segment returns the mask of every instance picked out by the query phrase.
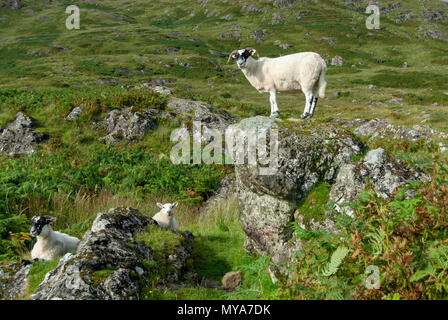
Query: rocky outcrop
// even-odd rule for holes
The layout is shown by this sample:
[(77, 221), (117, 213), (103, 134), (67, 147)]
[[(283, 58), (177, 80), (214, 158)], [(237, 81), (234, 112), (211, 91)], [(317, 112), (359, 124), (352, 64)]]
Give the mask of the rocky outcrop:
[(1, 265), (0, 266), (0, 299), (11, 300), (20, 298), (24, 296), (26, 292), (28, 285), (28, 276), (31, 268), (31, 264), (24, 265), (20, 262), (11, 262)]
[[(165, 118), (178, 121), (189, 125), (193, 121), (200, 121), (202, 125), (212, 129), (216, 129), (222, 132), (231, 124), (237, 121), (238, 118), (226, 111), (218, 109), (211, 105), (200, 101), (196, 101), (172, 97), (167, 100), (166, 110), (156, 109), (151, 109), (137, 110), (133, 107), (126, 107), (122, 109), (116, 109), (109, 111), (105, 118), (100, 121), (93, 124), (106, 130), (108, 134), (99, 139), (107, 143), (114, 144), (126, 140), (132, 143), (140, 140), (146, 136), (148, 132), (157, 129), (157, 119), (161, 118)], [(157, 91), (161, 94), (169, 95), (171, 93), (169, 89), (162, 87), (150, 87), (151, 90)]]
[(259, 29), (254, 31), (249, 35), (248, 39), (252, 38), (254, 39), (258, 42), (256, 43), (261, 43), (263, 42), (263, 38), (267, 36), (270, 32), (264, 29)]
[(164, 117), (171, 118), (173, 115), (163, 110), (155, 109), (147, 109), (140, 111), (130, 107), (122, 109), (116, 109), (109, 111), (106, 117), (102, 120), (101, 124), (104, 129), (107, 130), (108, 134), (100, 139), (108, 143), (114, 144), (125, 139), (131, 142), (136, 142), (145, 137), (150, 130), (155, 130), (157, 127), (156, 117)]
[[(273, 261), (282, 261), (289, 257), (291, 253), (300, 248), (300, 242), (292, 240), (292, 232), (288, 225), (294, 218), (294, 212), (299, 201), (304, 198), (317, 183), (324, 181), (334, 182), (340, 167), (351, 162), (352, 157), (362, 152), (362, 144), (347, 130), (339, 126), (315, 121), (276, 121), (270, 118), (262, 117), (255, 117), (243, 120), (230, 128), (247, 132), (256, 128), (260, 132), (264, 130), (278, 130), (278, 169), (271, 175), (260, 175), (258, 165), (236, 165), (235, 169), (238, 197), (240, 220), (247, 236), (245, 247), (250, 252), (273, 255)], [(262, 135), (255, 138), (263, 139)]]
[(417, 168), (408, 169), (402, 162), (383, 149), (379, 148), (368, 152), (366, 156), (355, 164), (353, 163), (346, 164), (341, 167), (335, 183), (332, 187), (330, 193), (330, 201), (335, 204), (335, 209), (339, 212), (344, 212), (353, 217), (353, 211), (347, 207), (340, 206), (346, 204), (355, 200), (361, 191), (365, 189), (366, 184), (365, 181), (368, 178), (376, 194), (385, 199), (391, 199), (396, 189), (406, 184), (410, 181), (414, 181), (418, 180), (429, 181), (430, 178)]
[(2, 0), (4, 1), (0, 1), (0, 9), (3, 8), (14, 10), (18, 10), (24, 7), (24, 5), (22, 2), (22, 0)]
[(439, 144), (439, 149), (442, 151), (446, 151), (448, 144), (448, 134), (433, 129), (426, 125), (414, 125), (412, 129), (405, 126), (392, 124), (386, 119), (375, 119), (369, 120), (361, 119), (349, 120), (336, 119), (331, 122), (351, 129), (359, 137), (367, 138), (369, 142), (371, 142), (377, 139), (384, 139), (403, 140), (411, 142), (422, 140), (429, 142), (435, 140), (443, 140)]
[(221, 110), (209, 104), (203, 102), (177, 98), (170, 98), (167, 103), (167, 110), (175, 114), (177, 118), (181, 119), (181, 121), (200, 121), (202, 125), (212, 129), (216, 129), (222, 132), (231, 124), (237, 121), (239, 119), (225, 110)]
[[(332, 233), (338, 232), (333, 221), (334, 215), (344, 213), (354, 217), (353, 213), (344, 204), (354, 201), (367, 184), (367, 179), (377, 195), (385, 199), (391, 199), (398, 188), (416, 180), (428, 181), (429, 177), (417, 168), (408, 168), (399, 160), (381, 148), (369, 151), (363, 158), (355, 163), (353, 159), (361, 157), (366, 147), (358, 140), (356, 135), (339, 124), (320, 122), (313, 119), (305, 121), (291, 119), (284, 121), (261, 117), (245, 119), (229, 128), (249, 132), (259, 141), (266, 138), (251, 130), (278, 130), (278, 145), (277, 170), (268, 175), (260, 174), (259, 165), (235, 164), (235, 170), (240, 221), (247, 236), (244, 248), (250, 252), (272, 256), (273, 265), (269, 268), (272, 276), (286, 272), (286, 269), (274, 263), (287, 261), (293, 257), (293, 253), (301, 248), (301, 242), (294, 238), (291, 230), (288, 226), (290, 222), (295, 221), (305, 228), (313, 230), (325, 230)], [(306, 215), (296, 210), (312, 189), (323, 182), (331, 184), (328, 205), (333, 204), (335, 210), (328, 210), (322, 213), (322, 219), (308, 221)], [(342, 124), (353, 127), (360, 127), (370, 122), (357, 120)], [(405, 195), (409, 198), (414, 196), (411, 191)]]
[[(59, 299), (82, 300), (107, 300), (138, 299), (143, 285), (153, 272), (157, 272), (157, 262), (153, 257), (153, 249), (143, 243), (135, 240), (134, 236), (137, 232), (142, 231), (150, 224), (155, 224), (154, 220), (140, 214), (137, 210), (130, 208), (115, 208), (107, 212), (99, 213), (92, 225), (91, 230), (85, 234), (75, 254), (69, 253), (62, 258), (56, 268), (48, 273), (34, 294), (29, 297), (35, 300)], [(173, 267), (169, 274), (171, 282), (182, 280), (181, 272), (185, 266), (187, 258), (191, 255), (193, 238), (190, 232), (179, 235), (184, 238), (181, 247), (175, 249), (168, 258)]]
[(0, 154), (14, 155), (31, 154), (35, 153), (37, 150), (37, 144), (44, 143), (49, 139), (48, 135), (35, 131), (35, 128), (39, 125), (37, 121), (22, 113), (23, 112), (18, 112), (14, 121), (7, 125), (4, 129), (0, 130)]
[(296, 4), (297, 0), (274, 0), (273, 3), (274, 7), (281, 9), (282, 9), (294, 6)]
[(75, 300), (82, 299), (137, 299), (140, 291), (142, 278), (145, 274), (144, 260), (152, 261), (151, 249), (138, 243), (134, 239), (133, 234), (150, 223), (150, 219), (141, 215), (136, 210), (129, 209), (114, 209), (104, 213), (99, 213), (91, 228), (84, 236), (75, 254), (68, 254), (63, 257), (56, 268), (48, 273), (36, 291), (30, 298), (36, 300), (63, 299)]
[(422, 11), (422, 15), (427, 21), (434, 22), (444, 23), (445, 22), (447, 18), (447, 14), (441, 10), (438, 10), (434, 8), (424, 8)]

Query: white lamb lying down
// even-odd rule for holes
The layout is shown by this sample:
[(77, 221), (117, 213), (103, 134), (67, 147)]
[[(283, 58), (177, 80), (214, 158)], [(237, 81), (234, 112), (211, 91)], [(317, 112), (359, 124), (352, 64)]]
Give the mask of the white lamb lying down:
[(173, 216), (174, 216), (174, 211), (173, 209), (179, 204), (176, 202), (172, 204), (170, 203), (162, 204), (157, 202), (157, 206), (162, 209), (152, 217), (157, 223), (161, 227), (169, 229), (173, 231), (177, 231), (178, 229), (178, 224), (176, 220)]
[(69, 252), (76, 250), (80, 241), (78, 238), (70, 236), (66, 234), (54, 231), (50, 225), (56, 221), (56, 217), (46, 216), (34, 216), (32, 219), (32, 226), (30, 232), (31, 236), (37, 237), (37, 241), (34, 246), (31, 252), (31, 260), (43, 260), (47, 261), (52, 260), (64, 255)]

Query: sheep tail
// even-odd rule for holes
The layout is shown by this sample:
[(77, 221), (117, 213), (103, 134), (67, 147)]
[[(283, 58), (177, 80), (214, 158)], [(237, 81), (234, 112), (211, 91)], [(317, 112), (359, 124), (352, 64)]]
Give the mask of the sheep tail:
[(318, 85), (318, 89), (319, 97), (325, 97), (325, 94), (327, 83), (325, 79), (326, 71), (327, 71), (327, 67), (324, 65), (321, 71), (319, 78)]

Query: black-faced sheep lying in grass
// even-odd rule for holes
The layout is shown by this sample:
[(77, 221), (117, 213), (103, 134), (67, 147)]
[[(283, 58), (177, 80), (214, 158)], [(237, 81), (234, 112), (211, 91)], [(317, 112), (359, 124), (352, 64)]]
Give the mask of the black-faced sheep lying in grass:
[(271, 117), (278, 117), (280, 113), (276, 101), (276, 92), (297, 92), (302, 91), (306, 98), (306, 103), (304, 112), (301, 117), (303, 119), (312, 117), (317, 104), (318, 98), (325, 96), (326, 83), (325, 76), (327, 68), (326, 63), (319, 54), (312, 52), (304, 52), (292, 54), (276, 58), (271, 58), (263, 57), (256, 60), (252, 57), (257, 51), (252, 48), (234, 50), (229, 56), (227, 63), (232, 59), (237, 60), (237, 64), (244, 74), (252, 86), (256, 88), (260, 93), (270, 92)]
[(31, 235), (37, 238), (37, 240), (31, 252), (31, 260), (41, 260), (48, 261), (53, 260), (70, 252), (77, 249), (77, 247), (80, 241), (78, 238), (70, 236), (66, 234), (55, 231), (52, 230), (51, 224), (55, 222), (56, 218), (49, 216), (34, 216), (31, 221), (32, 225), (30, 232)]

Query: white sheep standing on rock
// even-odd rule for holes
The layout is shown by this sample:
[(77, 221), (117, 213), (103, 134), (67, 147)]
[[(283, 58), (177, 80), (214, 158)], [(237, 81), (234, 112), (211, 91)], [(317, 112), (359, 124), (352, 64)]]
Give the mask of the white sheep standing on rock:
[(256, 88), (260, 93), (270, 92), (271, 117), (278, 117), (280, 113), (277, 105), (276, 96), (276, 92), (295, 92), (302, 91), (306, 98), (306, 103), (304, 112), (301, 117), (302, 119), (311, 118), (314, 114), (318, 99), (325, 96), (326, 83), (325, 76), (327, 68), (326, 64), (320, 55), (314, 52), (304, 52), (292, 54), (276, 58), (271, 58), (263, 57), (256, 60), (252, 57), (257, 51), (251, 48), (235, 50), (229, 55), (228, 64), (230, 59), (237, 60), (237, 64), (244, 74), (252, 86)]
[(162, 204), (157, 202), (157, 206), (162, 209), (152, 217), (157, 223), (161, 227), (169, 229), (173, 231), (177, 231), (178, 229), (178, 224), (175, 218), (174, 217), (174, 208), (178, 206), (178, 202), (176, 202), (172, 204), (170, 203)]
[(50, 225), (56, 221), (56, 217), (46, 216), (35, 216), (31, 219), (32, 225), (30, 232), (31, 236), (37, 237), (37, 241), (33, 247), (31, 254), (31, 260), (43, 260), (48, 261), (53, 260), (70, 252), (76, 250), (80, 241), (78, 238), (70, 236), (66, 234), (54, 231)]

